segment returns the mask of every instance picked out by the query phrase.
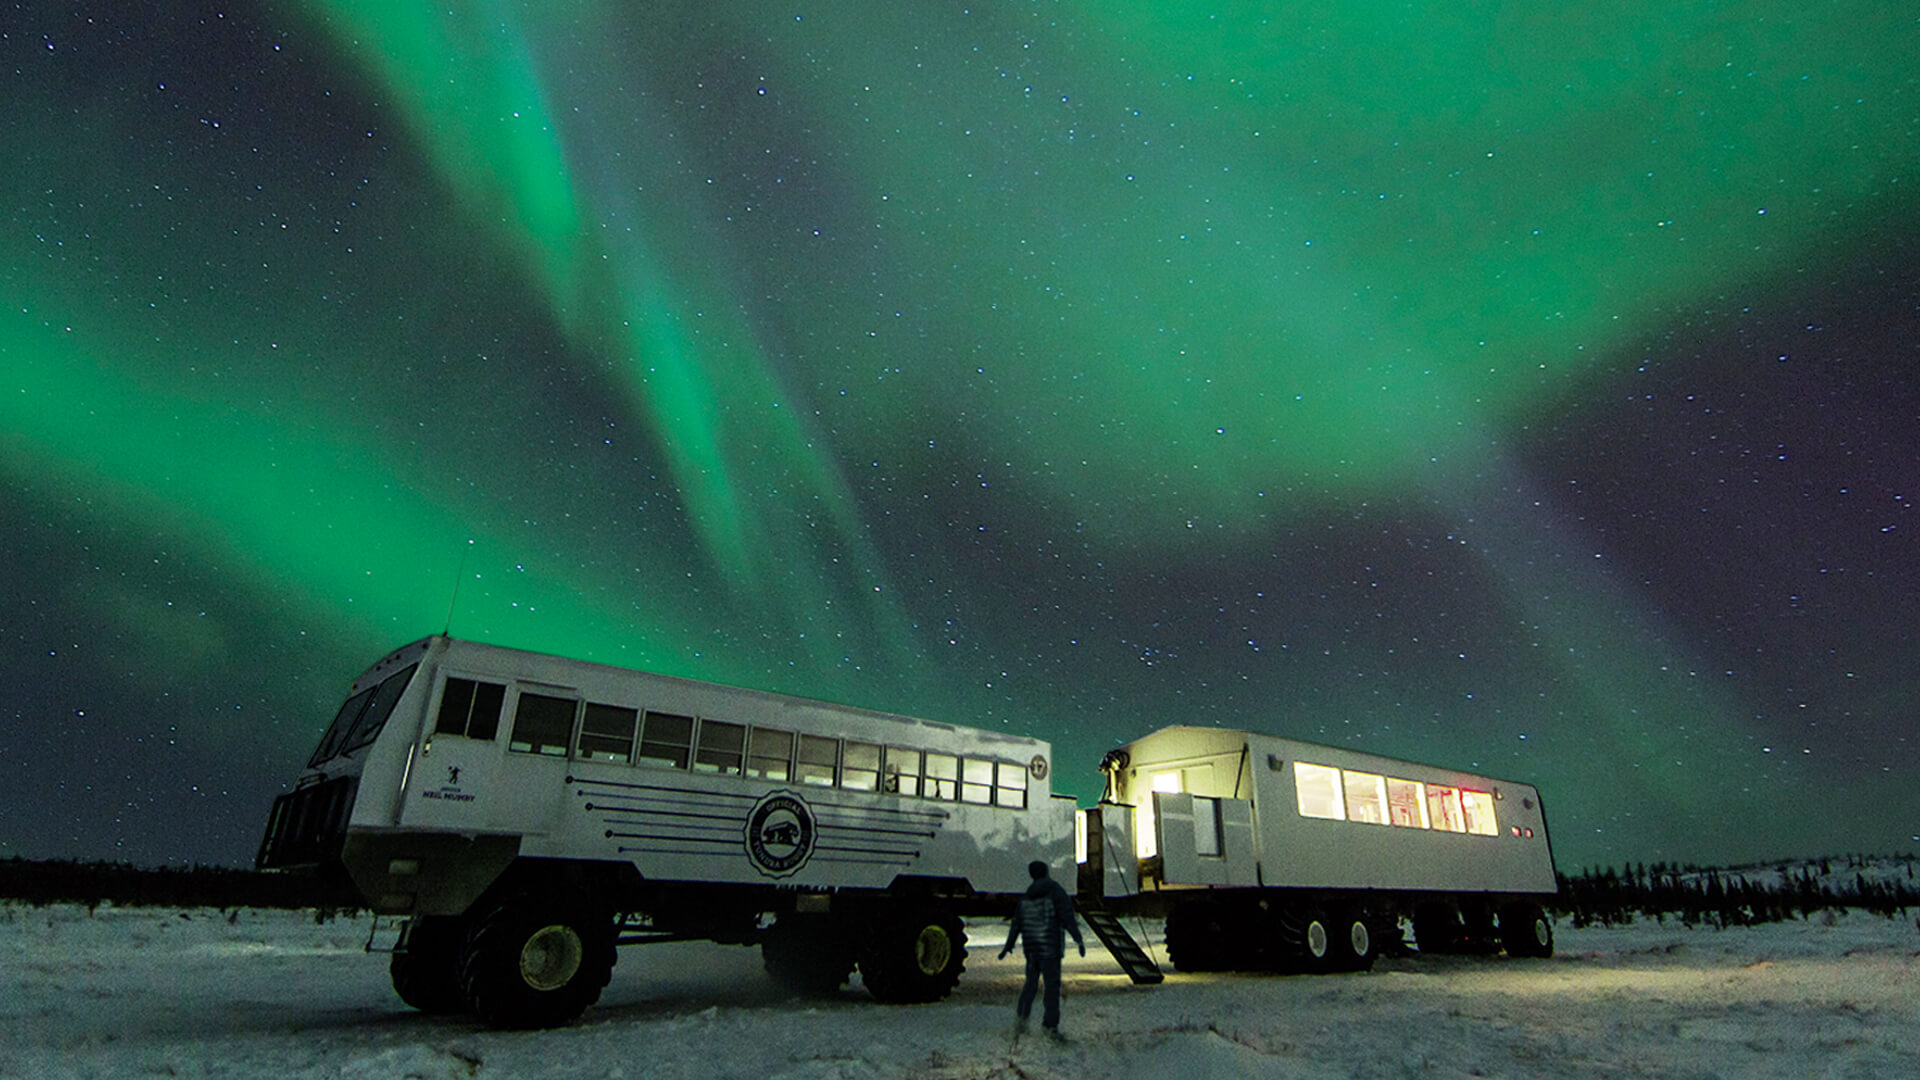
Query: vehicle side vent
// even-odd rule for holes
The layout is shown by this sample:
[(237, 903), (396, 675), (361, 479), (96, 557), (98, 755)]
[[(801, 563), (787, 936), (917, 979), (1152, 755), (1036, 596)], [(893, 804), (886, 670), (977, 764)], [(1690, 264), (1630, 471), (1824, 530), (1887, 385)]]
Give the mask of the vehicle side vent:
[(256, 869), (281, 869), (316, 865), (336, 860), (340, 854), (359, 778), (347, 776), (302, 788), (278, 797), (275, 801), (256, 861)]

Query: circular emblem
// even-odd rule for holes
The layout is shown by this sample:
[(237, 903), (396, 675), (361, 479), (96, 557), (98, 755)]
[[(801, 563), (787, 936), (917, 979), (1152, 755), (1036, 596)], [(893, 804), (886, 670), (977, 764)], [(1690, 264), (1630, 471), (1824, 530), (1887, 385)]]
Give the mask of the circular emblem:
[(1029, 774), (1036, 781), (1042, 781), (1046, 779), (1050, 768), (1044, 756), (1036, 755), (1032, 759), (1028, 767)]
[(794, 873), (807, 861), (814, 847), (816, 834), (815, 820), (808, 805), (796, 795), (787, 791), (774, 791), (759, 800), (748, 815), (744, 828), (744, 843), (748, 859), (764, 874), (778, 878)]

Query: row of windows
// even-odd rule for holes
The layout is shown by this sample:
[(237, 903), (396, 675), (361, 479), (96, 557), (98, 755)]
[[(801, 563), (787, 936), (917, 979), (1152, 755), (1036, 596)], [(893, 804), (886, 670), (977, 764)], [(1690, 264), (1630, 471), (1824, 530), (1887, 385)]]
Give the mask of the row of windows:
[(1498, 834), (1493, 795), (1489, 793), (1295, 761), (1295, 782), (1299, 814), (1306, 817), (1354, 821), (1491, 836)]
[[(774, 781), (1022, 809), (1027, 806), (1027, 767), (1023, 764), (826, 737), (683, 714), (587, 702), (581, 711), (578, 737), (574, 740), (575, 699), (522, 691), (517, 702), (507, 748), (512, 752), (563, 757), (571, 751), (579, 759)], [(490, 741), (497, 732), (506, 690), (502, 684), (448, 677), (434, 731)]]

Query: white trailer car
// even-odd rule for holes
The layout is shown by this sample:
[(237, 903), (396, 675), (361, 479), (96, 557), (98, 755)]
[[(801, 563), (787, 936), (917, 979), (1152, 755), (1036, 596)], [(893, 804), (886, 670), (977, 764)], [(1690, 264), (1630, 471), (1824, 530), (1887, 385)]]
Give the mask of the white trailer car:
[(1553, 926), (1540, 905), (1558, 889), (1540, 795), (1528, 785), (1257, 733), (1170, 726), (1111, 752), (1103, 763), (1108, 788), (1100, 806), (1081, 815), (1082, 896), (1101, 896), (1108, 907), (1156, 910), (1166, 916), (1167, 952), (1179, 969), (1269, 968), (1320, 971), (1364, 969), (1407, 920), (1421, 952), (1498, 951), (1525, 956), (1551, 955)]
[(375, 913), (409, 916), (392, 958), (393, 985), (405, 1001), (426, 1011), (470, 1011), (494, 1026), (543, 1027), (570, 1019), (596, 1000), (613, 967), (615, 944), (694, 939), (760, 944), (768, 971), (800, 988), (834, 989), (858, 966), (869, 992), (885, 1002), (944, 998), (964, 967), (966, 914), (1003, 914), (1029, 883), (1028, 861), (1049, 860), (1057, 877), (1072, 869), (1073, 802), (1051, 795), (1049, 744), (1037, 740), (434, 636), (397, 649), (358, 678), (293, 791), (276, 800), (256, 863), (263, 869), (340, 866)]

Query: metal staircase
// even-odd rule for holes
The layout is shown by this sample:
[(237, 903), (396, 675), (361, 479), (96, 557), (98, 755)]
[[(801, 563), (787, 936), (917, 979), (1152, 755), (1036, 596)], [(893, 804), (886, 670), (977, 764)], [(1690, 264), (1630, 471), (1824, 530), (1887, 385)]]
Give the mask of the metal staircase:
[(1163, 981), (1164, 976), (1157, 964), (1132, 938), (1113, 913), (1100, 908), (1087, 907), (1078, 912), (1082, 920), (1090, 927), (1135, 984), (1156, 984)]

